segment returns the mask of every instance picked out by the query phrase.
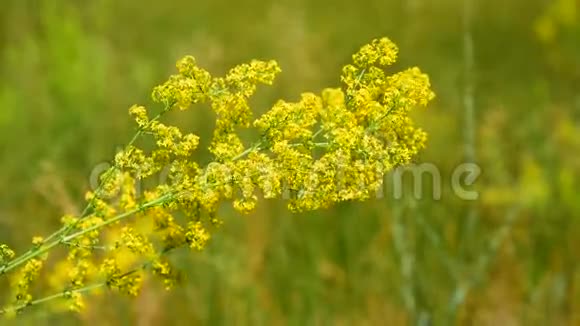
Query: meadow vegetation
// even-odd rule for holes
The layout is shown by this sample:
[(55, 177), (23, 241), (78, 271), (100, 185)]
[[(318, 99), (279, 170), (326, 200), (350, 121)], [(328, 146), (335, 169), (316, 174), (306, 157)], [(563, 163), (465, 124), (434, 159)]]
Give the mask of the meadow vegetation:
[[(203, 3), (184, 1), (8, 1), (0, 12), (0, 193), (0, 258), (0, 308), (27, 308), (15, 319), (2, 320), (2, 324), (238, 324), (369, 324), (507, 324), (576, 324), (580, 322), (579, 246), (580, 138), (580, 4), (577, 0), (531, 1), (288, 1), (214, 1)], [(403, 197), (393, 196), (393, 170), (407, 164), (430, 163), (441, 173), (441, 199), (432, 197), (433, 182), (426, 176), (418, 199), (412, 174), (403, 174)], [(449, 181), (456, 168), (467, 161), (481, 167), (481, 176), (468, 188), (480, 194), (475, 200), (460, 199)], [(340, 179), (364, 181), (336, 185), (336, 162), (347, 162)], [(56, 297), (29, 308), (30, 303), (54, 293)], [(91, 173), (105, 171), (97, 189)], [(428, 110), (408, 110), (429, 101)], [(470, 3), (470, 19), (466, 25), (465, 3)], [(466, 51), (466, 36), (472, 40), (473, 52)], [(401, 53), (395, 64), (395, 43)]]

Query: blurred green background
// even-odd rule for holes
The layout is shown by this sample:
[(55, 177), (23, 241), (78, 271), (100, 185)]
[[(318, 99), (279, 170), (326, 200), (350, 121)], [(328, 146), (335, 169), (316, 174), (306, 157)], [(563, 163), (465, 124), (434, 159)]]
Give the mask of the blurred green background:
[[(444, 186), (441, 200), (415, 199), (409, 186), (400, 200), (387, 188), (383, 197), (364, 203), (346, 203), (329, 210), (303, 214), (288, 214), (283, 202), (265, 201), (250, 216), (239, 216), (226, 207), (222, 213), (226, 223), (204, 253), (175, 257), (186, 278), (180, 288), (167, 293), (156, 283), (148, 284), (137, 300), (112, 297), (98, 297), (84, 315), (50, 314), (38, 308), (16, 324), (184, 325), (580, 325), (580, 0), (471, 0), (471, 31), (474, 46), (473, 69), (465, 69), (465, 3), (457, 0), (333, 0), (226, 1), (2, 0), (0, 6), (0, 240), (22, 251), (33, 236), (54, 230), (62, 214), (80, 211), (92, 168), (110, 159), (135, 131), (126, 111), (134, 103), (150, 105), (149, 91), (174, 71), (175, 60), (189, 53), (216, 76), (249, 59), (276, 59), (284, 70), (273, 87), (262, 87), (251, 103), (261, 113), (278, 98), (297, 100), (300, 93), (339, 85), (340, 68), (360, 46), (377, 37), (388, 36), (400, 46), (400, 61), (391, 71), (417, 65), (430, 76), (437, 98), (427, 109), (415, 112), (417, 121), (429, 134), (428, 148), (416, 161), (433, 163), (440, 169)], [(452, 170), (464, 161), (471, 146), (482, 172), (474, 187), (481, 194), (476, 201), (462, 201), (449, 188)], [(212, 114), (203, 107), (171, 117), (203, 137), (209, 137)], [(473, 85), (475, 110), (473, 116), (465, 109), (463, 99), (469, 85)], [(430, 194), (430, 185), (425, 182), (425, 194)]]

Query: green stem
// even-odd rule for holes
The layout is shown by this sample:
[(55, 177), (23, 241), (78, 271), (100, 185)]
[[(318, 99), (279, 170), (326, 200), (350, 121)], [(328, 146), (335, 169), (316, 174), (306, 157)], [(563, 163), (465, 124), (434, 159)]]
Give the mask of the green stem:
[(233, 161), (235, 161), (244, 157), (252, 152), (256, 150), (259, 150), (261, 145), (263, 144), (263, 141), (261, 141), (256, 143), (249, 148), (247, 149), (243, 152), (232, 158)]
[[(18, 313), (27, 308), (41, 304), (50, 301), (57, 299), (63, 298), (71, 295), (75, 293), (81, 293), (88, 292), (95, 289), (105, 286), (107, 282), (101, 282), (77, 289), (73, 290), (69, 290), (57, 293), (35, 300), (10, 308), (14, 310), (14, 311)], [(0, 310), (0, 315), (7, 313), (7, 309)]]
[[(89, 292), (90, 291), (107, 285), (107, 280), (94, 283), (81, 288), (71, 290), (67, 290), (60, 292), (26, 303), (13, 307), (14, 311), (19, 312), (27, 308), (41, 304), (50, 301), (71, 296), (72, 294), (79, 293)], [(126, 272), (119, 276), (117, 276), (121, 278), (137, 272), (146, 268), (154, 261), (152, 260), (148, 260), (139, 266), (132, 269)], [(157, 254), (161, 255), (165, 254), (176, 248), (172, 248), (170, 249), (166, 249)], [(1, 315), (6, 313), (6, 309), (0, 309), (0, 315)]]
[[(102, 189), (102, 185), (109, 181), (112, 175), (112, 170), (119, 168), (113, 165), (113, 169), (108, 171), (108, 174), (105, 179), (97, 188), (94, 196), (85, 207), (82, 212), (79, 219), (74, 223), (62, 227), (58, 230), (48, 236), (44, 240), (45, 243), (52, 243), (46, 247), (50, 249), (60, 243), (62, 239), (57, 241), (53, 241), (54, 238), (60, 237), (73, 229), (77, 227), (78, 223), (86, 217), (89, 211), (93, 206), (95, 201)], [(37, 247), (33, 247), (27, 251), (6, 264), (0, 267), (0, 276), (21, 265), (30, 259), (34, 258), (47, 251)], [(125, 150), (134, 144), (143, 133), (146, 126), (139, 129), (125, 147)], [(163, 111), (150, 120), (147, 126), (153, 122), (158, 120), (166, 113), (170, 110), (173, 104), (169, 104), (164, 107)]]
[[(80, 215), (81, 217), (77, 222), (67, 226), (65, 226), (60, 229), (47, 237), (44, 241), (49, 241), (69, 231), (73, 228), (85, 217), (86, 217), (89, 211), (93, 206), (95, 201), (99, 196), (102, 189), (102, 185), (107, 183), (110, 179), (112, 175), (114, 170), (118, 168), (117, 166), (113, 166), (111, 170), (108, 171), (105, 179), (97, 188), (93, 197), (85, 207)], [(167, 112), (168, 112), (172, 105), (168, 105), (162, 111), (149, 121), (147, 125), (141, 128), (139, 128), (132, 138), (125, 147), (125, 151), (136, 142), (139, 137), (143, 134), (145, 129), (153, 122), (158, 120)]]
[(105, 220), (100, 223), (90, 227), (64, 237), (58, 242), (68, 242), (74, 239), (92, 231), (96, 230), (121, 220), (138, 212), (145, 210), (145, 209), (161, 205), (165, 203), (173, 198), (173, 194), (167, 194), (138, 207), (139, 208), (134, 209), (118, 215), (112, 218)]
[(167, 194), (163, 196), (142, 205), (134, 209), (118, 215), (93, 226), (79, 231), (67, 236), (62, 236), (58, 239), (44, 245), (39, 248), (35, 248), (24, 254), (18, 259), (12, 261), (0, 268), (0, 275), (7, 273), (26, 262), (42, 255), (59, 245), (70, 241), (89, 232), (93, 231), (118, 221), (149, 208), (161, 205), (174, 198), (174, 194)]
[[(315, 147), (320, 148), (325, 148), (330, 146), (330, 143), (326, 142), (318, 142), (311, 144)], [(303, 143), (294, 143), (287, 146), (292, 147), (296, 147), (304, 145)]]

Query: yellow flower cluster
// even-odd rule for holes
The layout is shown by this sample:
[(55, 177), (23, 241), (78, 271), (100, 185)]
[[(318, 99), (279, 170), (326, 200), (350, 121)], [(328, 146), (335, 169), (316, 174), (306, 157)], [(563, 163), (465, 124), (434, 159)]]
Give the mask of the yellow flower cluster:
[(106, 284), (109, 288), (114, 289), (132, 296), (137, 296), (139, 292), (142, 282), (142, 275), (138, 273), (126, 273), (122, 271), (118, 265), (117, 260), (108, 258), (104, 260), (101, 266), (101, 272), (106, 280)]
[(155, 88), (153, 92), (153, 97), (154, 101), (165, 104), (166, 107), (177, 106), (180, 110), (185, 110), (192, 104), (197, 103), (206, 99), (212, 81), (209, 73), (201, 68), (197, 67), (195, 59), (191, 56), (186, 56), (177, 63), (179, 74), (171, 76), (167, 82)]
[(12, 259), (15, 255), (14, 251), (4, 244), (0, 244), (0, 264), (3, 264), (8, 261)]
[(36, 279), (38, 276), (43, 264), (41, 260), (37, 259), (30, 259), (19, 272), (18, 277), (14, 278), (12, 286), (13, 292), (13, 296), (18, 304), (22, 304), (27, 305), (32, 301), (32, 296), (29, 292), (31, 285)]
[[(254, 118), (248, 102), (259, 84), (271, 84), (281, 70), (275, 61), (254, 61), (234, 67), (223, 77), (212, 77), (209, 72), (199, 67), (193, 57), (187, 56), (177, 63), (178, 72), (152, 91), (153, 100), (165, 106), (155, 117), (143, 106), (132, 106), (129, 111), (137, 125), (137, 135), (115, 158), (113, 167), (102, 175), (100, 188), (87, 195), (88, 207), (81, 216), (64, 216), (62, 229), (47, 238), (34, 238), (34, 249), (13, 260), (12, 250), (0, 245), (0, 274), (20, 267), (14, 289), (18, 296), (14, 302), (17, 310), (36, 303), (28, 292), (30, 282), (36, 277), (47, 252), (61, 247), (67, 250), (67, 259), (56, 265), (51, 283), (70, 303), (71, 308), (77, 310), (83, 307), (83, 293), (99, 285), (135, 296), (147, 274), (159, 276), (167, 289), (176, 283), (178, 274), (171, 266), (166, 256), (170, 251), (187, 247), (196, 251), (203, 250), (210, 238), (211, 230), (222, 222), (216, 217), (220, 204), (229, 201), (238, 212), (249, 213), (255, 208), (260, 197), (289, 199), (288, 208), (293, 211), (316, 210), (340, 201), (368, 199), (381, 186), (384, 174), (399, 165), (408, 163), (425, 145), (426, 134), (414, 125), (408, 114), (414, 106), (427, 104), (434, 96), (427, 76), (416, 67), (390, 75), (384, 70), (397, 59), (397, 47), (386, 37), (362, 47), (353, 57), (353, 63), (343, 67), (341, 78), (344, 87), (324, 89), (320, 95), (305, 92), (297, 102), (278, 101), (262, 116)], [(199, 137), (161, 122), (162, 115), (174, 109), (185, 110), (200, 102), (208, 102), (218, 118), (209, 150), (214, 155), (212, 163), (202, 167), (195, 162), (194, 153), (199, 144)], [(254, 127), (261, 135), (254, 144), (244, 144), (239, 135), (240, 129)], [(136, 191), (136, 183), (145, 186), (152, 176), (163, 176), (159, 184)], [(139, 146), (139, 142), (148, 136), (153, 146)], [(53, 277), (62, 272), (68, 273), (65, 277)]]

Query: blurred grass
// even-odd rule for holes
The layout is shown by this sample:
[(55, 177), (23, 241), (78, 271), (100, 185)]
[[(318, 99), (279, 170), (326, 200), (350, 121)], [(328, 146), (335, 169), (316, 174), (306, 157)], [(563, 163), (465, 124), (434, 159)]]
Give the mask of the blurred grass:
[[(442, 200), (414, 199), (410, 190), (398, 201), (387, 188), (384, 197), (367, 203), (346, 203), (326, 211), (295, 215), (286, 212), (283, 202), (265, 201), (257, 212), (241, 218), (224, 206), (225, 225), (206, 251), (198, 255), (176, 255), (175, 260), (186, 276), (181, 289), (166, 294), (157, 283), (149, 284), (138, 301), (103, 297), (82, 316), (32, 314), (21, 322), (40, 324), (140, 324), (229, 324), (351, 325), (403, 324), (534, 325), (580, 323), (579, 253), (580, 133), (580, 27), (578, 0), (476, 1), (472, 26), (475, 45), (476, 152), (483, 174), (475, 186), (482, 196), (472, 204), (453, 196), (449, 182), (453, 169), (463, 161), (463, 111), (461, 98), (466, 78), (462, 65), (462, 2), (457, 0), (277, 1), (143, 1), (3, 0), (0, 12), (0, 193), (0, 239), (21, 250), (32, 236), (54, 230), (62, 213), (78, 211), (92, 167), (109, 159), (134, 131), (125, 110), (134, 103), (150, 105), (149, 90), (171, 72), (176, 59), (189, 53), (217, 76), (233, 65), (255, 58), (278, 60), (284, 70), (274, 87), (260, 89), (252, 105), (261, 113), (278, 98), (297, 99), (300, 93), (339, 84), (339, 69), (359, 46), (374, 37), (389, 36), (400, 46), (401, 58), (393, 71), (415, 64), (429, 74), (438, 97), (429, 109), (416, 112), (417, 121), (430, 133), (428, 148), (418, 161), (436, 164), (442, 172), (444, 186)], [(212, 113), (202, 107), (171, 118), (204, 137), (210, 136)], [(478, 216), (473, 226), (465, 222), (469, 205), (474, 205)]]

